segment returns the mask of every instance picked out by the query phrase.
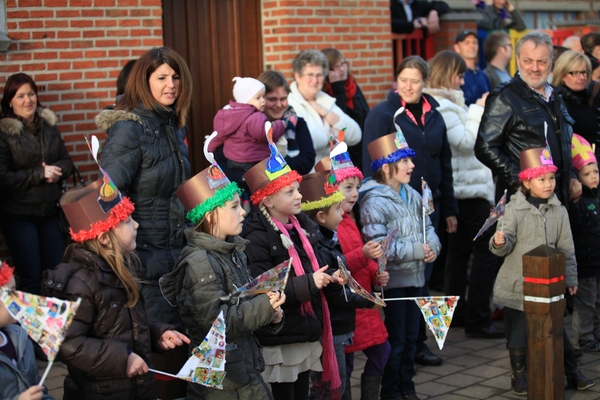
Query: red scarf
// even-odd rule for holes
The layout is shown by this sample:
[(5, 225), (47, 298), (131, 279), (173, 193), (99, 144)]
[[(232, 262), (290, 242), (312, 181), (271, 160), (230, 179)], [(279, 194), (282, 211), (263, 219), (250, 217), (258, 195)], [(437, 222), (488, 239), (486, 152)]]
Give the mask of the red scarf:
[[(350, 109), (354, 110), (354, 102), (353, 100), (356, 94), (357, 86), (354, 79), (352, 75), (349, 74), (345, 82), (344, 81), (344, 86), (346, 93), (346, 104)], [(334, 96), (332, 88), (330, 83), (327, 80), (324, 84), (324, 91), (328, 94), (333, 97)]]

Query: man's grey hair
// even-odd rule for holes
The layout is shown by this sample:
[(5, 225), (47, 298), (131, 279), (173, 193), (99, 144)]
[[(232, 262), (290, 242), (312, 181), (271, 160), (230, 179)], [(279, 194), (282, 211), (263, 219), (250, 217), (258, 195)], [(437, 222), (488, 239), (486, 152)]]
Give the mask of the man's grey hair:
[(516, 49), (516, 54), (518, 58), (520, 55), (521, 46), (526, 42), (529, 41), (534, 43), (535, 47), (539, 45), (544, 45), (548, 47), (550, 51), (550, 61), (552, 61), (554, 55), (552, 39), (545, 33), (541, 31), (537, 30), (533, 30), (522, 37), (518, 43)]
[(292, 64), (293, 68), (293, 73), (302, 74), (304, 69), (307, 64), (310, 64), (323, 67), (323, 72), (326, 76), (329, 71), (329, 65), (328, 61), (326, 57), (321, 51), (312, 49), (303, 50), (297, 54)]

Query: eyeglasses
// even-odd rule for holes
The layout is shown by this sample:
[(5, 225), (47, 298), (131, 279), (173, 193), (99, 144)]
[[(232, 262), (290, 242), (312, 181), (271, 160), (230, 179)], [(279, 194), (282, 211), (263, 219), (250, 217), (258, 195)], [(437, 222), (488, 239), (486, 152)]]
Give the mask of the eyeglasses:
[(581, 77), (579, 76), (587, 77), (590, 75), (590, 71), (584, 70), (582, 71), (570, 71), (567, 73), (574, 77)]
[(318, 74), (310, 73), (306, 74), (306, 73), (302, 75), (306, 77), (308, 77), (310, 80), (314, 79), (318, 80), (322, 80), (324, 78), (324, 74)]

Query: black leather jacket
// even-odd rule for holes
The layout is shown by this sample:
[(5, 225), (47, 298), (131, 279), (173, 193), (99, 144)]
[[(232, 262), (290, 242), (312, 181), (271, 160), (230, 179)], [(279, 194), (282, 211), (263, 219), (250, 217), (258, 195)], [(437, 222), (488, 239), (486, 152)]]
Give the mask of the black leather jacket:
[[(519, 153), (523, 150), (534, 147), (545, 147), (544, 122), (548, 123), (548, 137), (558, 135), (561, 153), (562, 163), (558, 168), (555, 192), (562, 203), (567, 206), (570, 177), (576, 177), (571, 158), (572, 119), (568, 113), (559, 94), (553, 93), (550, 103), (547, 103), (524, 82), (518, 73), (511, 81), (493, 90), (487, 99), (484, 113), (482, 117), (475, 146), (476, 157), (485, 165), (490, 168), (497, 179), (496, 192), (497, 200), (507, 188), (511, 195), (519, 185), (518, 173), (520, 172)], [(554, 156), (555, 163), (558, 158)]]

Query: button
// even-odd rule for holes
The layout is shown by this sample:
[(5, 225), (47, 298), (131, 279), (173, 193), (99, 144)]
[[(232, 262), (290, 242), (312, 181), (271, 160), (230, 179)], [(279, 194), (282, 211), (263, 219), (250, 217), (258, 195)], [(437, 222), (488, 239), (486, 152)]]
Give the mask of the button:
[(53, 281), (52, 280), (48, 280), (47, 283), (48, 285), (52, 285), (53, 283)]
[(214, 276), (210, 275), (209, 274), (209, 278), (212, 278)]
[(113, 303), (112, 308), (117, 308), (117, 304), (115, 303)]
[(60, 283), (59, 283), (55, 286), (58, 288), (59, 288), (63, 285)]
[(201, 282), (204, 282), (204, 278), (201, 278)]
[(275, 246), (273, 246), (273, 250), (277, 250), (277, 247)]

